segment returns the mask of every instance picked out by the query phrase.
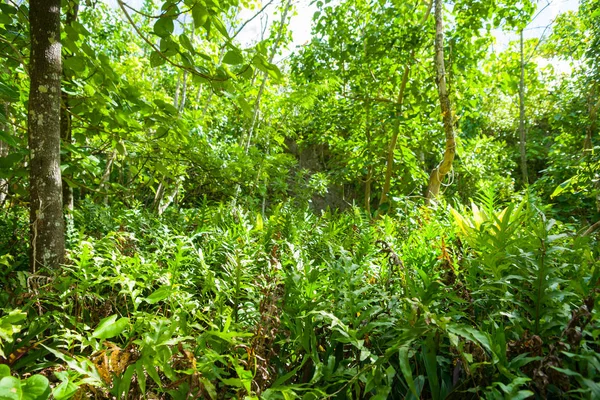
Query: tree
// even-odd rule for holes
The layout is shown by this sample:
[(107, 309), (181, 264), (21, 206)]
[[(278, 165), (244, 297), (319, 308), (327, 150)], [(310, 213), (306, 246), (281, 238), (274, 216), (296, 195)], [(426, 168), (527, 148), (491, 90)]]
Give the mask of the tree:
[[(0, 176), (0, 207), (2, 207), (4, 203), (6, 196), (8, 192), (8, 180), (5, 178)], [(0, 158), (8, 156), (9, 151), (8, 144), (0, 139)], [(0, 131), (8, 132), (8, 122), (4, 124), (0, 124)], [(3, 107), (4, 117), (7, 121), (8, 117), (8, 106), (5, 104)]]
[(443, 22), (443, 7), (442, 0), (435, 0), (435, 24), (436, 28), (435, 45), (435, 62), (437, 77), (438, 90), (446, 142), (444, 154), (442, 161), (431, 173), (426, 196), (428, 200), (436, 197), (439, 193), (442, 180), (450, 171), (452, 167), (452, 163), (454, 159), (456, 146), (454, 132), (452, 108), (446, 84), (446, 73), (444, 61), (444, 54), (443, 47), (444, 43)]
[[(411, 69), (411, 64), (406, 64), (404, 68), (400, 89), (396, 104), (396, 114), (394, 124), (394, 131), (391, 139), (387, 156), (385, 178), (380, 201), (380, 206), (384, 204), (387, 200), (387, 196), (391, 186), (391, 180), (393, 172), (394, 158), (394, 154), (400, 130), (400, 119), (402, 115), (402, 106), (404, 99), (404, 93)], [(419, 24), (424, 25), (429, 17), (433, 0), (427, 5), (427, 9)], [(414, 48), (411, 52), (410, 59), (414, 58)]]
[(31, 0), (29, 16), (31, 41), (28, 125), (30, 157), (30, 189), (31, 263), (32, 271), (36, 272), (39, 267), (55, 268), (63, 261), (65, 250), (64, 225), (62, 203), (62, 189), (60, 165), (60, 131), (61, 77), (62, 68), (60, 34), (60, 0)]
[(525, 95), (525, 65), (523, 45), (523, 29), (521, 29), (520, 34), (520, 72), (519, 95), (519, 138), (520, 162), (523, 184), (527, 185), (529, 180), (528, 175), (527, 163), (526, 148), (525, 118), (525, 107), (524, 103)]
[[(61, 126), (61, 138), (64, 142), (66, 144), (70, 145), (72, 141), (72, 120), (70, 112), (69, 95), (66, 91), (62, 91), (61, 96), (62, 103), (60, 120)], [(73, 189), (63, 177), (62, 183), (63, 191), (63, 205), (66, 212), (73, 212), (74, 202)], [(68, 10), (66, 16), (65, 27), (72, 27), (73, 24), (77, 19), (79, 8), (79, 1), (68, 2)], [(69, 163), (71, 156), (69, 152), (66, 152), (62, 158), (62, 164)], [(62, 74), (64, 79), (67, 80), (65, 75), (63, 69)]]
[(348, 195), (340, 193), (346, 201), (359, 200), (362, 187), (365, 207), (370, 214), (373, 200), (379, 215), (390, 207), (391, 200), (410, 193), (419, 188), (428, 175), (423, 172), (423, 161), (419, 156), (423, 149), (424, 133), (430, 131), (431, 120), (426, 117), (435, 109), (433, 83), (426, 68), (422, 68), (430, 52), (427, 45), (429, 38), (433, 37), (433, 30), (423, 25), (429, 14), (429, 4), (402, 2), (394, 5), (352, 1), (346, 1), (334, 7), (325, 6), (319, 14), (315, 29), (315, 38), (292, 61), (298, 104), (307, 111), (297, 120), (304, 143), (318, 144), (327, 149), (325, 162), (335, 186), (343, 184)]

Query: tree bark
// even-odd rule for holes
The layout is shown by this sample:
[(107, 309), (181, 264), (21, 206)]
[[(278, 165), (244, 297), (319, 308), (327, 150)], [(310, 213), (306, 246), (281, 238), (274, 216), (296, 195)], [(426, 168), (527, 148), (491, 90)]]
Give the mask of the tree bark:
[(31, 41), (29, 102), (28, 119), (30, 159), (30, 179), (31, 267), (34, 274), (40, 267), (55, 268), (63, 262), (65, 251), (65, 239), (62, 200), (62, 189), (60, 165), (60, 117), (62, 64), (61, 59), (60, 26), (60, 0), (30, 0), (29, 16)]
[(179, 193), (180, 188), (183, 178), (176, 178), (169, 193), (167, 195), (166, 185), (160, 184), (159, 189), (162, 193), (161, 193), (159, 198), (155, 197), (155, 201), (157, 204), (153, 206), (156, 212), (159, 216), (163, 214), (170, 205), (174, 203)]
[(102, 178), (101, 178), (99, 187), (101, 192), (104, 192), (104, 205), (108, 205), (109, 200), (108, 189), (109, 191), (110, 176), (112, 171), (112, 167), (115, 160), (117, 156), (117, 150), (113, 150), (111, 154), (107, 160), (107, 163)]
[(593, 153), (593, 136), (597, 129), (597, 118), (598, 110), (600, 107), (600, 98), (595, 102), (596, 92), (598, 87), (596, 83), (591, 89), (588, 99), (589, 123), (586, 130), (586, 134), (583, 145), (583, 156)]
[[(69, 96), (66, 92), (62, 91), (61, 96), (62, 101), (61, 116), (61, 138), (64, 144), (71, 144), (72, 140), (72, 120), (70, 112)], [(74, 201), (73, 188), (62, 178), (63, 200), (63, 208), (67, 214), (73, 211), (74, 205)], [(77, 19), (79, 8), (79, 0), (74, 1), (69, 3), (69, 9), (67, 12), (65, 24), (70, 27)], [(62, 157), (61, 164), (68, 164), (71, 160), (71, 156), (68, 150)], [(66, 78), (63, 73), (63, 77), (66, 81)]]
[(179, 90), (181, 82), (181, 75), (178, 74), (176, 86), (174, 96), (173, 102), (173, 106), (177, 109), (178, 109), (179, 99)]
[(521, 60), (520, 67), (519, 101), (520, 116), (519, 117), (519, 138), (520, 158), (520, 162), (523, 184), (528, 185), (529, 181), (527, 164), (526, 149), (525, 117), (525, 109), (524, 102), (525, 96), (524, 75), (525, 71), (524, 50), (523, 30), (520, 31), (520, 56)]
[(426, 195), (427, 200), (430, 201), (438, 196), (441, 184), (444, 177), (451, 171), (454, 158), (456, 145), (455, 140), (451, 102), (447, 90), (443, 47), (444, 45), (443, 20), (443, 5), (442, 0), (435, 0), (435, 25), (436, 29), (435, 44), (435, 61), (438, 91), (444, 129), (446, 142), (443, 158), (439, 165), (431, 172)]
[(152, 210), (157, 213), (158, 213), (160, 204), (164, 195), (165, 190), (165, 186), (164, 183), (166, 178), (164, 177), (163, 177), (156, 191), (154, 199), (152, 205)]
[[(165, 177), (160, 183), (157, 189), (153, 203), (151, 208), (160, 216), (173, 201), (179, 192), (180, 179), (174, 179), (174, 187), (171, 192), (167, 197), (167, 201), (163, 202), (165, 196), (167, 192), (166, 188), (170, 180)], [(182, 76), (178, 77), (173, 106), (177, 109), (178, 115), (182, 113), (185, 106), (186, 98), (188, 72), (184, 70)]]
[(187, 83), (188, 71), (183, 70), (183, 80), (180, 98), (180, 104), (179, 102), (178, 109), (179, 113), (183, 112), (183, 110), (185, 106), (186, 101)]
[[(71, 120), (71, 116), (68, 111), (69, 107), (69, 97), (67, 93), (63, 92), (61, 95), (62, 99), (62, 105), (61, 120), (60, 124), (61, 128), (61, 138), (64, 143), (69, 144), (72, 142)], [(66, 212), (68, 213), (73, 211), (74, 203), (73, 190), (63, 178), (62, 181), (62, 186), (63, 206)], [(71, 159), (70, 152), (68, 151), (62, 156), (61, 163), (68, 164)]]
[[(0, 209), (3, 206), (5, 201), (8, 194), (8, 180), (4, 178), (0, 178)], [(0, 141), (0, 157), (6, 157), (8, 154), (9, 148), (8, 144), (1, 140)], [(10, 124), (7, 122), (6, 124), (0, 125), (0, 129), (9, 134), (9, 128)], [(5, 114), (5, 117), (8, 121), (9, 116), (8, 113), (8, 105), (6, 102), (3, 106)]]
[(598, 221), (592, 225), (585, 230), (581, 235), (582, 236), (587, 236), (593, 233), (596, 229), (600, 228), (600, 221)]
[(370, 128), (370, 110), (371, 106), (368, 100), (365, 103), (365, 136), (367, 141), (368, 153), (369, 155), (368, 160), (369, 164), (367, 168), (367, 173), (365, 181), (365, 189), (364, 193), (365, 199), (365, 208), (368, 214), (371, 215), (371, 189), (373, 177), (373, 167), (371, 164), (371, 156), (370, 158), (372, 144), (372, 140)]

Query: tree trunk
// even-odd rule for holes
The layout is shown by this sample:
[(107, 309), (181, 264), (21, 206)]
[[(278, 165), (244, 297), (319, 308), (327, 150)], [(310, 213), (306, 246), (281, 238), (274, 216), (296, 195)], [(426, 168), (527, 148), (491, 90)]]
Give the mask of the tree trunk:
[(164, 183), (166, 178), (163, 177), (162, 181), (160, 182), (155, 194), (155, 196), (152, 205), (152, 210), (157, 213), (158, 213), (160, 204), (164, 195), (165, 190), (165, 186)]
[[(171, 192), (167, 197), (166, 201), (163, 201), (167, 192), (166, 188), (170, 180), (165, 177), (160, 183), (157, 189), (152, 206), (153, 211), (155, 211), (160, 216), (173, 201), (178, 194), (181, 181), (180, 179), (175, 179), (174, 184), (175, 185)], [(184, 78), (178, 77), (178, 79), (173, 106), (177, 109), (178, 115), (182, 112), (186, 102), (187, 80), (188, 72), (184, 71), (182, 75)]]
[(455, 155), (455, 148), (456, 146), (454, 133), (452, 109), (450, 99), (447, 90), (443, 48), (444, 44), (443, 21), (443, 5), (442, 0), (435, 0), (435, 24), (436, 28), (435, 45), (435, 61), (438, 91), (446, 143), (443, 158), (439, 165), (431, 172), (426, 195), (427, 200), (431, 201), (438, 196), (442, 180), (452, 169), (452, 165)]
[[(5, 200), (8, 194), (8, 180), (4, 178), (0, 178), (0, 207), (1, 209), (4, 204)], [(0, 139), (0, 157), (6, 157), (8, 154), (8, 145)]]
[[(591, 89), (590, 94), (588, 99), (589, 121), (587, 128), (583, 146), (583, 156), (591, 156), (594, 151), (593, 137), (596, 133), (598, 128), (597, 127), (598, 111), (600, 108), (600, 98), (596, 99), (598, 87), (597, 82)], [(594, 187), (596, 191), (596, 207), (597, 211), (600, 211), (600, 181), (596, 180)]]
[(395, 107), (396, 109), (393, 135), (389, 145), (387, 157), (385, 178), (379, 205), (383, 205), (387, 200), (387, 196), (391, 186), (391, 179), (393, 171), (394, 157), (395, 150), (400, 129), (400, 118), (402, 111), (402, 105), (404, 97), (404, 94), (410, 71), (410, 67), (407, 63), (405, 67), (399, 92)]
[[(173, 184), (173, 187), (170, 189), (170, 193), (167, 194), (166, 187), (161, 182), (162, 188), (162, 192), (159, 199), (155, 209), (158, 215), (162, 215), (167, 208), (172, 204), (175, 203), (176, 198), (179, 193), (180, 188), (183, 178), (177, 178)], [(155, 202), (157, 199), (155, 196)]]
[(62, 200), (62, 190), (60, 164), (60, 125), (61, 79), (62, 66), (61, 59), (60, 28), (60, 0), (30, 0), (30, 9), (29, 13), (31, 44), (30, 69), (30, 88), (28, 118), (30, 161), (30, 178), (31, 268), (34, 273), (41, 267), (54, 268), (63, 262), (65, 251), (65, 239)]
[[(410, 58), (409, 63), (406, 64), (403, 74), (401, 84), (395, 106), (396, 108), (393, 135), (389, 145), (386, 163), (386, 169), (384, 183), (382, 190), (382, 194), (380, 198), (379, 206), (380, 206), (387, 202), (387, 198), (391, 187), (391, 178), (393, 173), (394, 159), (394, 155), (400, 130), (400, 120), (404, 98), (404, 93), (406, 89), (411, 68), (410, 62), (414, 57), (414, 49), (410, 54)], [(427, 10), (420, 21), (420, 25), (424, 25), (429, 17), (433, 3), (433, 0), (431, 0), (428, 5)]]
[[(72, 120), (70, 112), (69, 100), (69, 96), (66, 92), (62, 91), (61, 96), (62, 101), (61, 116), (61, 138), (64, 144), (71, 144), (72, 140)], [(74, 203), (73, 188), (62, 178), (63, 198), (63, 207), (66, 213), (69, 213), (73, 211)], [(79, 1), (75, 0), (69, 4), (69, 8), (67, 12), (65, 24), (67, 26), (71, 26), (77, 19), (79, 7)], [(71, 161), (71, 156), (68, 150), (62, 157), (61, 164), (67, 164)], [(66, 79), (63, 73), (63, 79)]]
[(523, 184), (528, 185), (529, 181), (527, 164), (526, 149), (525, 117), (525, 110), (524, 101), (525, 95), (524, 76), (525, 68), (524, 55), (523, 30), (520, 31), (520, 55), (521, 59), (520, 70), (519, 99), (520, 116), (519, 117), (519, 134), (520, 162)]
[[(61, 95), (62, 99), (61, 120), (60, 124), (61, 128), (61, 133), (60, 133), (63, 143), (71, 144), (72, 140), (71, 121), (71, 116), (68, 111), (69, 105), (69, 97), (67, 93), (63, 92)], [(72, 212), (74, 207), (73, 188), (69, 186), (65, 179), (62, 179), (62, 185), (63, 207), (67, 213)], [(68, 164), (71, 159), (70, 152), (68, 151), (62, 156), (61, 163)]]
[[(8, 194), (8, 180), (0, 177), (0, 208), (2, 208)], [(3, 105), (5, 117), (8, 122), (4, 125), (0, 125), (0, 129), (10, 135), (9, 128), (8, 117), (9, 119), (8, 110), (8, 104), (6, 103)], [(7, 157), (9, 149), (8, 144), (0, 140), (0, 157)]]
[(371, 195), (372, 191), (371, 188), (373, 177), (373, 168), (371, 164), (372, 161), (371, 158), (372, 138), (370, 128), (370, 110), (371, 106), (368, 100), (365, 103), (365, 135), (367, 142), (367, 148), (369, 157), (367, 159), (369, 164), (367, 168), (367, 175), (365, 181), (365, 189), (364, 193), (365, 199), (365, 208), (368, 214), (371, 215)]
[(113, 150), (110, 156), (107, 161), (106, 167), (100, 182), (100, 191), (104, 193), (104, 204), (108, 205), (109, 199), (108, 193), (110, 180), (111, 170), (112, 172), (112, 166), (116, 158), (117, 154), (117, 150)]
[(367, 174), (365, 180), (365, 188), (364, 193), (365, 199), (364, 203), (365, 205), (365, 209), (368, 215), (371, 215), (371, 198), (373, 174), (373, 166), (369, 165), (367, 170)]
[[(248, 154), (252, 141), (253, 136), (258, 127), (260, 119), (260, 104), (268, 79), (268, 74), (265, 72), (254, 103), (253, 114), (246, 136), (242, 135), (240, 137), (240, 145), (244, 146), (244, 150), (245, 154)], [(277, 52), (278, 45), (283, 36), (284, 26), (288, 13), (292, 5), (292, 0), (287, 0), (285, 4), (283, 12), (281, 16), (279, 29), (271, 48), (268, 63), (271, 65)], [(241, 191), (241, 187), (238, 183), (234, 189), (234, 193), (231, 205), (232, 209), (236, 205), (238, 196)], [(255, 75), (252, 80), (251, 86), (253, 86), (255, 79), (258, 75)]]
[[(252, 119), (247, 136), (247, 140), (245, 146), (245, 152), (248, 153), (253, 135), (258, 125), (260, 113), (260, 102), (268, 79), (268, 75), (265, 71), (263, 74), (263, 79), (254, 104), (254, 110)], [(292, 4), (291, 0), (288, 0), (284, 7), (280, 22), (279, 30), (270, 50), (270, 55), (268, 61), (271, 65), (277, 52), (278, 45), (283, 36), (284, 26), (287, 16)]]
[(583, 145), (583, 152), (584, 156), (593, 153), (593, 136), (597, 129), (597, 118), (598, 110), (600, 107), (600, 97), (596, 102), (595, 99), (596, 91), (598, 86), (597, 84), (592, 87), (588, 100), (589, 123), (586, 130), (586, 134)]
[(179, 92), (181, 81), (181, 75), (178, 74), (176, 86), (174, 96), (173, 102), (173, 106), (177, 109), (178, 109), (179, 97)]
[(180, 114), (183, 110), (185, 106), (186, 101), (187, 83), (188, 71), (184, 70), (183, 75), (183, 81), (180, 98), (180, 103), (178, 106), (178, 110)]

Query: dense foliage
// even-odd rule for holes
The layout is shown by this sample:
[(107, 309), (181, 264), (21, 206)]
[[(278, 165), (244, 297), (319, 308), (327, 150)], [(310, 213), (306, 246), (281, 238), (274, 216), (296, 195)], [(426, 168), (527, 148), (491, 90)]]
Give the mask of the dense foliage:
[[(31, 94), (46, 94), (46, 87), (32, 87), (30, 9), (35, 2), (12, 0), (0, 3), (0, 317), (0, 399), (168, 399), (445, 399), (600, 398), (600, 323), (596, 305), (600, 291), (600, 143), (598, 117), (600, 106), (600, 1), (582, 0), (578, 11), (560, 14), (541, 36), (514, 41), (498, 51), (495, 34), (527, 31), (544, 5), (528, 0), (459, 0), (449, 3), (363, 0), (317, 1), (311, 41), (290, 50), (293, 1), (224, 0), (61, 1), (62, 69), (60, 103), (60, 162), (65, 228), (66, 256), (61, 265), (36, 266), (36, 238), (44, 209), (31, 211)], [(451, 149), (453, 161), (439, 196), (429, 196), (428, 181)], [(444, 111), (440, 83), (441, 61), (451, 111)], [(261, 23), (259, 39), (243, 40), (249, 24)]]

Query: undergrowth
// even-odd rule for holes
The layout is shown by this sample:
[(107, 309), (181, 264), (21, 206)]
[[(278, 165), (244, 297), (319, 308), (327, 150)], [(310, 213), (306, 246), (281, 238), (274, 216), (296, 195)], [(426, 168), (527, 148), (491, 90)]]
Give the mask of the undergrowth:
[[(467, 208), (415, 208), (414, 214), (372, 220), (359, 209), (320, 216), (282, 204), (264, 218), (259, 213), (210, 203), (196, 209), (169, 210), (162, 218), (138, 209), (118, 209), (86, 202), (76, 211), (70, 235), (69, 263), (59, 270), (31, 276), (25, 269), (25, 250), (11, 241), (0, 261), (5, 267), (0, 277), (4, 294), (0, 300), (0, 385), (37, 398), (72, 398), (339, 399), (600, 398), (597, 300), (599, 279), (598, 252), (592, 237), (582, 237), (548, 217), (549, 211), (530, 198), (501, 209), (490, 192)], [(3, 236), (21, 235), (22, 214), (3, 224)]]

